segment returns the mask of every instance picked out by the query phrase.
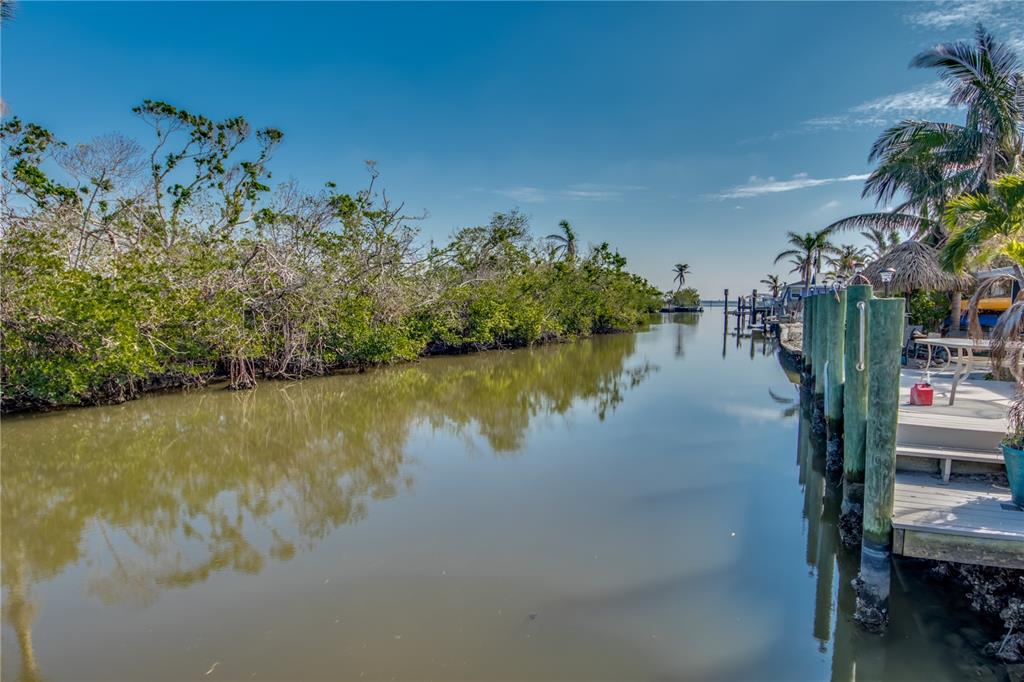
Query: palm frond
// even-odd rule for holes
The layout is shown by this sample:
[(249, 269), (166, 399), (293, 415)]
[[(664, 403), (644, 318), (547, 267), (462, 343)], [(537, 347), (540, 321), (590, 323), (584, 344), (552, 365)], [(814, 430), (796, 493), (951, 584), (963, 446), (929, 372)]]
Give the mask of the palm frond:
[(830, 231), (860, 230), (874, 228), (885, 230), (893, 229), (908, 233), (917, 233), (923, 225), (931, 224), (929, 220), (918, 215), (907, 213), (886, 212), (882, 211), (851, 216), (836, 221), (825, 228)]
[(779, 253), (775, 258), (774, 264), (778, 264), (782, 260), (788, 257), (795, 256), (800, 256), (801, 252), (795, 249), (789, 249)]
[(948, 203), (943, 219), (951, 235), (944, 246), (939, 259), (944, 269), (953, 272), (961, 271), (971, 256), (976, 254), (986, 246), (998, 249), (1007, 242), (1016, 238), (1024, 231), (1024, 173), (1005, 176), (996, 180), (988, 193), (963, 194), (953, 199)]

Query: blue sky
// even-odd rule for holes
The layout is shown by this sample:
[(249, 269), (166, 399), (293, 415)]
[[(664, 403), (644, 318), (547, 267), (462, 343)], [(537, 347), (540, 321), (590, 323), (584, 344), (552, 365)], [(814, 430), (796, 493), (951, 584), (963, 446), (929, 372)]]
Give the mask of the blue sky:
[(442, 239), (458, 227), (485, 223), (493, 212), (517, 206), (530, 215), (536, 233), (547, 234), (562, 217), (571, 220), (585, 243), (609, 241), (626, 255), (632, 268), (663, 288), (670, 288), (672, 263), (690, 263), (692, 284), (713, 297), (725, 287), (748, 292), (769, 271), (794, 279), (772, 261), (788, 230), (808, 231), (872, 206), (859, 198), (870, 143), (886, 125), (907, 116), (954, 119), (933, 73), (906, 68), (914, 53), (939, 41), (969, 37), (979, 18), (1000, 36), (1024, 48), (1023, 9), (1012, 3), (437, 4), (21, 2), (2, 34), (2, 95), (12, 114), (43, 124), (70, 142), (117, 130), (147, 143), (149, 130), (129, 113), (144, 98), (160, 99), (214, 117), (243, 114), (256, 126), (276, 126), (286, 133), (273, 164), (276, 180), (294, 178), (313, 191), (329, 179), (352, 191), (365, 184), (364, 159), (376, 159), (388, 194), (430, 214), (422, 224), (424, 238)]

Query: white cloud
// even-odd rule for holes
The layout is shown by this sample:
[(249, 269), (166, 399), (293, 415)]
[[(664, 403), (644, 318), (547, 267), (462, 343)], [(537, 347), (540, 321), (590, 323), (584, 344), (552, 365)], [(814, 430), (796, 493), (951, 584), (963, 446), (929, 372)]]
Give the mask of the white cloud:
[(644, 190), (644, 186), (628, 185), (605, 185), (593, 183), (577, 183), (562, 189), (547, 189), (529, 186), (524, 186), (494, 189), (494, 193), (525, 203), (542, 203), (555, 200), (570, 201), (601, 201), (620, 200), (629, 192)]
[(813, 178), (804, 173), (800, 173), (787, 180), (777, 180), (773, 177), (763, 178), (752, 176), (746, 184), (726, 189), (712, 196), (716, 200), (750, 198), (770, 194), (787, 192), (825, 185), (843, 182), (860, 181), (866, 179), (868, 175), (854, 174), (831, 178)]
[(525, 203), (539, 203), (545, 200), (545, 192), (537, 187), (515, 187), (492, 190), (497, 194)]
[(910, 23), (929, 29), (944, 29), (956, 25), (970, 22), (977, 14), (977, 9), (971, 6), (983, 4), (975, 0), (971, 2), (938, 2), (933, 4), (927, 10), (911, 14), (907, 18)]
[(756, 143), (777, 140), (787, 136), (813, 132), (836, 130), (848, 130), (866, 127), (884, 127), (906, 118), (921, 118), (929, 115), (942, 117), (950, 114), (956, 110), (948, 105), (949, 92), (945, 85), (940, 82), (934, 82), (903, 91), (879, 97), (854, 106), (842, 113), (820, 116), (803, 121), (798, 128), (776, 131), (769, 135), (750, 138), (741, 141), (740, 144)]
[(804, 121), (803, 128), (809, 131), (847, 129), (865, 126), (884, 126), (905, 118), (923, 117), (928, 114), (948, 114), (956, 109), (948, 105), (949, 91), (942, 82), (935, 82), (904, 91), (876, 98), (862, 103), (851, 108), (845, 113), (814, 118)]
[(992, 30), (997, 29), (1013, 30), (1016, 32), (1021, 30), (1020, 14), (1021, 8), (1018, 0), (941, 0), (928, 5), (927, 9), (909, 14), (906, 19), (912, 24), (928, 29), (946, 29), (962, 25), (972, 26), (980, 21)]
[(929, 31), (957, 28), (973, 31), (974, 26), (980, 23), (995, 34), (997, 38), (1006, 42), (1019, 54), (1024, 58), (1024, 23), (1021, 19), (1022, 7), (1018, 0), (941, 0), (925, 6), (928, 8), (910, 13), (906, 18), (911, 24)]
[(837, 208), (841, 205), (841, 202), (837, 200), (831, 200), (822, 205), (819, 209), (819, 211), (826, 211), (831, 210)]
[(910, 90), (878, 98), (854, 107), (852, 111), (856, 113), (879, 114), (921, 114), (951, 108), (948, 103), (949, 97), (949, 91), (943, 83), (937, 82), (918, 87)]

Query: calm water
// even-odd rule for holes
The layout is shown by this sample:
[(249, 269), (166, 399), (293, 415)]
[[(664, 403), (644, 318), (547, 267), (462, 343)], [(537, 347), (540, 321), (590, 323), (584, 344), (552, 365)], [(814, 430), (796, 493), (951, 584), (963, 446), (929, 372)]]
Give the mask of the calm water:
[(972, 647), (989, 636), (905, 564), (894, 582), (894, 623), (884, 639), (860, 634), (849, 620), (855, 562), (837, 549), (834, 501), (823, 493), (821, 458), (804, 434), (795, 388), (763, 342), (724, 336), (720, 310), (703, 316), (676, 316), (641, 332), (537, 349), (432, 359), (407, 366), (291, 384), (265, 382), (254, 392), (205, 391), (152, 397), (134, 403), (4, 420), (3, 435), (2, 560), (4, 595), (2, 678), (13, 679), (735, 679), (1001, 679), (1003, 669), (987, 669)]

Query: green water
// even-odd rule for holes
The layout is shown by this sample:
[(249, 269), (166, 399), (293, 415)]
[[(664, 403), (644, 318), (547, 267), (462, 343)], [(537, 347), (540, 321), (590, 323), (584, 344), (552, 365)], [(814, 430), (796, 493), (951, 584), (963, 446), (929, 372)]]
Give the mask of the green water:
[(724, 335), (720, 310), (666, 319), (643, 331), (536, 349), (432, 359), (400, 367), (296, 383), (265, 383), (250, 393), (209, 390), (151, 397), (125, 405), (4, 419), (2, 459), (3, 679), (96, 680), (197, 679), (895, 679), (1000, 679), (1005, 673), (974, 653), (990, 637), (954, 597), (923, 581), (914, 566), (901, 564), (894, 580), (893, 625), (885, 638), (861, 634), (850, 622), (855, 559), (837, 550), (834, 501), (824, 493), (821, 459), (805, 436), (793, 387), (766, 343)]

